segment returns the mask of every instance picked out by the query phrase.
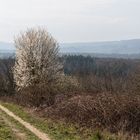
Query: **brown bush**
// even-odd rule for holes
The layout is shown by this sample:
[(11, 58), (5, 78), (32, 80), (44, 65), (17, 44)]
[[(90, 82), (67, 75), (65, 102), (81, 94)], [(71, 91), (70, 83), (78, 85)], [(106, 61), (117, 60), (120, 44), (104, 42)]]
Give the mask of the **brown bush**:
[(50, 105), (54, 104), (55, 96), (58, 93), (55, 91), (55, 87), (50, 86), (52, 87), (50, 87), (38, 85), (37, 85), (33, 87), (25, 88), (17, 93), (15, 96), (16, 99), (19, 104), (22, 105), (32, 107), (50, 106)]
[[(61, 81), (58, 83), (46, 85), (42, 84), (37, 84), (34, 86), (27, 87), (17, 92), (16, 96), (15, 94), (16, 99), (19, 104), (27, 106), (42, 107), (47, 107), (52, 105), (56, 102), (67, 99), (75, 95), (78, 89), (78, 85), (76, 80), (75, 79), (71, 77), (63, 76), (62, 79), (58, 79)], [(70, 93), (68, 94), (64, 93), (66, 92)]]
[(124, 95), (113, 95), (108, 93), (108, 94), (88, 95), (89, 96), (84, 95), (78, 96), (73, 97), (60, 103), (60, 102), (55, 105), (52, 107), (48, 108), (45, 110), (47, 115), (48, 116), (54, 119), (61, 119), (66, 121), (80, 124), (82, 126), (97, 128), (107, 129), (111, 131), (112, 132), (118, 132), (121, 130), (125, 132), (140, 133), (140, 96)]

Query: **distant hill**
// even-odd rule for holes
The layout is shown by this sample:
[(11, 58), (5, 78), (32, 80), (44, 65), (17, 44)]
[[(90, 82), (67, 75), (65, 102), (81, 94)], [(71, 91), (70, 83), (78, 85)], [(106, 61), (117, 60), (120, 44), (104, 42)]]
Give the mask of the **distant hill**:
[(13, 57), (15, 52), (15, 49), (13, 44), (12, 43), (0, 42), (0, 58), (2, 58)]
[(139, 54), (140, 52), (140, 39), (133, 39), (135, 40), (130, 40), (114, 41), (101, 42), (87, 43), (69, 43), (69, 44), (67, 43), (61, 44), (61, 51), (64, 53), (92, 53), (109, 54)]
[[(60, 51), (61, 53), (70, 54), (81, 54), (94, 56), (99, 57), (106, 57), (123, 58), (140, 58), (140, 39), (132, 39), (134, 40), (130, 40), (114, 41), (99, 42), (83, 43), (61, 43), (60, 46)], [(12, 53), (12, 56), (15, 50), (14, 46), (12, 43), (8, 43), (0, 42), (0, 56), (7, 55)]]
[(2, 51), (8, 51), (15, 50), (14, 45), (12, 43), (0, 42), (0, 51), (4, 50)]

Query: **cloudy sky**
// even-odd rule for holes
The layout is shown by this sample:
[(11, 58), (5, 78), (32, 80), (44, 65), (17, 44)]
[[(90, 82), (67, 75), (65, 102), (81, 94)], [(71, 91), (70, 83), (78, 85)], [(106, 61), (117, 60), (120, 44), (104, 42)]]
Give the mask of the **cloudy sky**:
[(97, 41), (114, 40), (131, 39), (136, 38), (140, 38), (140, 0), (0, 0), (0, 41), (4, 41), (11, 42), (16, 35), (21, 31), (23, 31), (27, 28), (40, 26), (48, 29), (49, 32), (60, 42), (80, 42)]

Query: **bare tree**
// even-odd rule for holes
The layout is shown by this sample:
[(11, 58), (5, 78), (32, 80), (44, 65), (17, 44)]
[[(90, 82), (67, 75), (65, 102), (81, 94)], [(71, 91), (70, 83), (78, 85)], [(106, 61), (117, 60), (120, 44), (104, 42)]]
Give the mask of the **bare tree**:
[(0, 59), (0, 88), (1, 94), (8, 95), (13, 95), (14, 93), (15, 86), (13, 76), (13, 71), (12, 71), (14, 64), (14, 59), (10, 58), (6, 58), (8, 59)]
[(14, 68), (14, 79), (16, 83), (17, 89), (21, 89), (25, 87), (33, 86), (39, 84), (45, 84), (47, 87), (47, 84), (54, 83), (58, 82), (60, 77), (62, 73), (62, 66), (59, 61), (59, 55), (58, 57), (59, 51), (59, 46), (55, 39), (44, 29), (37, 28), (39, 29), (29, 29), (25, 32), (20, 34), (15, 40), (16, 52), (16, 60)]

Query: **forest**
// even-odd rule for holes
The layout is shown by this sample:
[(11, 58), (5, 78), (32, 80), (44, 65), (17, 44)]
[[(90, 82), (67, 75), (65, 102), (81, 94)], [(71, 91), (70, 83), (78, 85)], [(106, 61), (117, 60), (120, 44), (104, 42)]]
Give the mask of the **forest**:
[[(123, 59), (103, 58), (95, 58), (90, 56), (74, 55), (64, 55), (58, 58), (63, 64), (63, 68), (64, 72), (68, 77), (72, 77), (77, 79), (81, 86), (82, 90), (84, 90), (90, 92), (101, 92), (106, 91), (111, 92), (115, 91), (116, 92), (121, 92), (125, 91), (129, 92), (131, 87), (129, 85), (135, 84), (136, 87), (138, 83), (136, 83), (132, 80), (138, 80), (137, 74), (139, 69), (140, 61), (139, 59), (133, 59), (135, 60), (127, 59)], [(14, 65), (15, 59), (13, 58), (9, 58), (5, 59), (5, 58), (0, 60), (0, 64), (1, 88), (1, 94), (14, 94), (14, 81), (12, 71), (12, 69)]]

